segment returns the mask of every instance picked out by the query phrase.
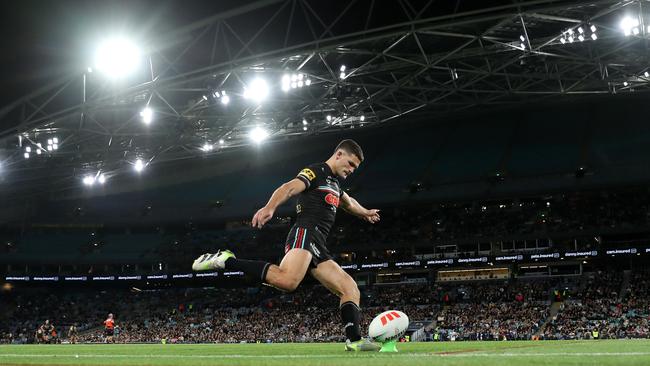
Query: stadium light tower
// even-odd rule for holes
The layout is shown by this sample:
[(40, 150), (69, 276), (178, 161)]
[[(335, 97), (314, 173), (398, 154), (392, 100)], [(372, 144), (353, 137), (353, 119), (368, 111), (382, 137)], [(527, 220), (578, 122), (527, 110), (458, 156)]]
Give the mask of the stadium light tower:
[(95, 68), (110, 77), (116, 79), (127, 76), (137, 69), (140, 63), (141, 55), (140, 51), (134, 43), (124, 38), (112, 38), (101, 43), (97, 49), (95, 56)]

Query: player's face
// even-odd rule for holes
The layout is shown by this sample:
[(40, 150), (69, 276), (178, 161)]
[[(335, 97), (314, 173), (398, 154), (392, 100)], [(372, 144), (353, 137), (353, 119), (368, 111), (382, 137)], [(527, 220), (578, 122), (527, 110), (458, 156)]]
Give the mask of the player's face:
[(356, 155), (348, 153), (340, 149), (337, 153), (337, 170), (335, 173), (341, 178), (345, 179), (357, 169), (361, 163), (359, 159)]

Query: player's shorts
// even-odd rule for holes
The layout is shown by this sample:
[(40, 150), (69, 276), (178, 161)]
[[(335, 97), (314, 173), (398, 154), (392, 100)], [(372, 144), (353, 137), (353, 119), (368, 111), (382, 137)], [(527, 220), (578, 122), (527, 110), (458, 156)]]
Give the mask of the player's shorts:
[(312, 255), (312, 260), (310, 266), (315, 268), (322, 262), (333, 259), (326, 246), (326, 242), (327, 236), (314, 226), (294, 225), (291, 229), (287, 237), (285, 244), (285, 254), (290, 250), (296, 248), (308, 250)]
[(114, 334), (114, 329), (105, 328), (105, 336), (113, 336)]

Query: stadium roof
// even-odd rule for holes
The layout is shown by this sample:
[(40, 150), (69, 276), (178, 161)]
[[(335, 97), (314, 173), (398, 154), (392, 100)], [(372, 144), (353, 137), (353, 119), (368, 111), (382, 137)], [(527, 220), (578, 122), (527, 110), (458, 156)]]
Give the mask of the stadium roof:
[(77, 61), (79, 67), (47, 82), (23, 97), (0, 107), (0, 156), (4, 194), (51, 192), (78, 188), (84, 177), (117, 176), (131, 170), (139, 159), (143, 166), (203, 156), (251, 144), (251, 130), (263, 128), (272, 140), (377, 126), (401, 118), (432, 120), (473, 108), (581, 95), (639, 93), (649, 89), (647, 49), (650, 27), (645, 25), (646, 1), (475, 1), (438, 2), (401, 0), (393, 2), (362, 0), (331, 2), (304, 0), (265, 0), (248, 3), (164, 32), (144, 32), (135, 25), (121, 35), (128, 35), (142, 57), (133, 60), (136, 70), (128, 79), (108, 80), (90, 60)]

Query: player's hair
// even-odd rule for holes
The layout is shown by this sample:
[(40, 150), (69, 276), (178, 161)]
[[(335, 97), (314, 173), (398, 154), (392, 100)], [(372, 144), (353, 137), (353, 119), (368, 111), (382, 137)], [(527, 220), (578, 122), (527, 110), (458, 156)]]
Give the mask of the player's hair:
[(360, 161), (364, 161), (364, 157), (362, 149), (358, 143), (353, 140), (349, 139), (346, 139), (341, 141), (338, 145), (335, 150), (335, 152), (340, 149), (352, 154), (356, 155), (359, 159)]

